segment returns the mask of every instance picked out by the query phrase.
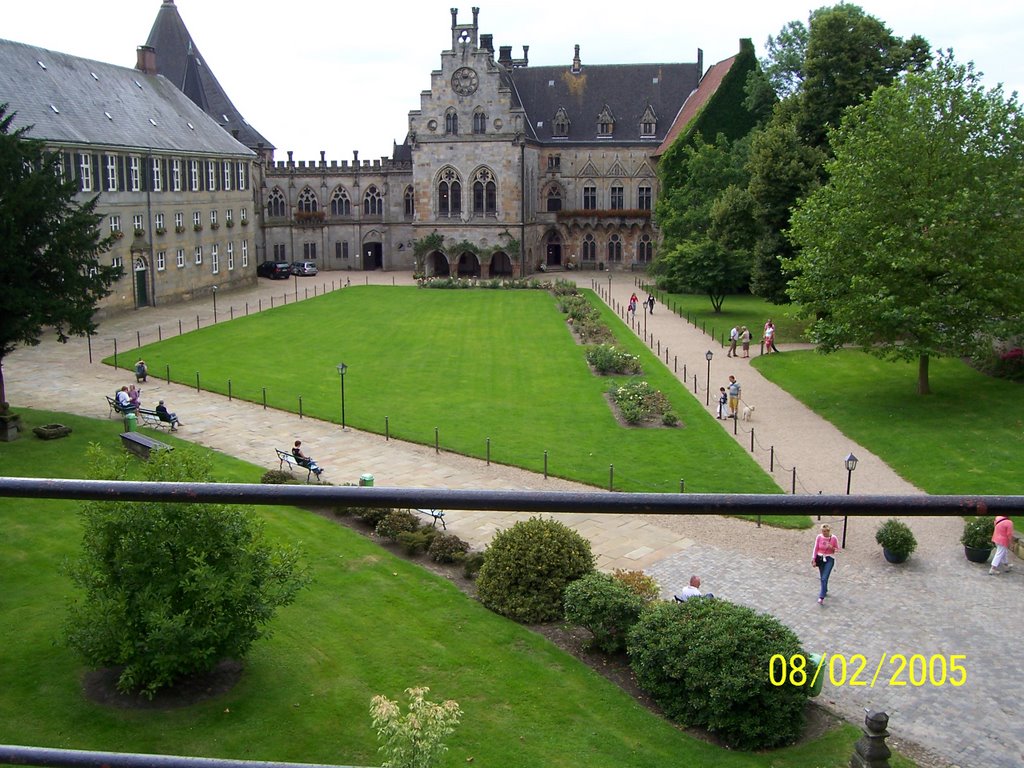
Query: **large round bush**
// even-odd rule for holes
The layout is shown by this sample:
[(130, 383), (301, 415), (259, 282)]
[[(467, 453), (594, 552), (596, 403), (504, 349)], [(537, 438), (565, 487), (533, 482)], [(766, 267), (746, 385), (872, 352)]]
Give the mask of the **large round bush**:
[(771, 685), (769, 671), (772, 655), (781, 654), (788, 661), (793, 655), (805, 655), (795, 634), (775, 618), (723, 600), (707, 598), (693, 598), (682, 603), (662, 603), (647, 610), (628, 634), (627, 648), (636, 679), (670, 717), (686, 724), (700, 726), (718, 735), (732, 747), (747, 750), (781, 746), (797, 740), (803, 728), (808, 686)]
[(615, 653), (625, 649), (627, 631), (637, 622), (646, 602), (624, 582), (608, 574), (595, 572), (569, 584), (565, 591), (564, 599), (566, 620), (589, 630), (593, 635), (593, 645), (606, 653)]
[(575, 531), (552, 519), (532, 518), (497, 533), (489, 546), (477, 579), (478, 594), (482, 602), (492, 610), (519, 622), (536, 623), (557, 620), (563, 616), (563, 593), (568, 584), (594, 570), (593, 557), (589, 542)]

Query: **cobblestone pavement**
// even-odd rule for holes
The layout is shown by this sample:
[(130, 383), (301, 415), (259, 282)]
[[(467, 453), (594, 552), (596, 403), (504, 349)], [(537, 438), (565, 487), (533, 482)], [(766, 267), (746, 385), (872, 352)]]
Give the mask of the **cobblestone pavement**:
[[(695, 572), (710, 592), (773, 614), (796, 631), (808, 649), (846, 655), (863, 654), (872, 674), (883, 654), (966, 655), (966, 685), (916, 686), (904, 671), (905, 687), (888, 684), (895, 669), (886, 662), (874, 687), (826, 686), (823, 699), (856, 725), (862, 723), (864, 706), (888, 711), (893, 736), (928, 746), (936, 755), (933, 765), (1008, 767), (1024, 765), (1024, 728), (1010, 701), (1023, 688), (1024, 678), (1012, 641), (1023, 576), (1019, 571), (993, 578), (963, 559), (958, 519), (916, 518), (909, 520), (920, 546), (907, 565), (896, 567), (884, 563), (872, 536), (878, 520), (851, 519), (847, 549), (840, 555), (826, 607), (816, 604), (816, 572), (810, 566), (811, 532), (778, 531), (727, 518), (575, 514), (558, 516), (591, 540), (600, 567), (645, 569), (658, 579), (668, 597)], [(272, 450), (300, 437), (327, 470), (326, 480), (341, 482), (371, 471), (379, 486), (509, 489), (588, 490), (577, 484), (404, 443), (318, 421), (152, 379), (143, 389), (146, 404), (162, 398), (186, 421), (179, 436), (268, 468), (278, 466)], [(39, 347), (18, 349), (3, 362), (9, 400), (17, 406), (64, 410), (101, 418), (109, 415), (103, 396), (131, 378), (99, 363), (117, 337), (120, 351), (130, 356), (139, 336), (144, 343), (191, 328), (213, 322), (210, 299), (187, 304), (146, 309), (106, 318), (93, 342), (93, 364), (89, 363), (87, 342), (78, 338), (63, 346), (47, 338)], [(749, 447), (751, 427), (759, 444), (776, 446), (778, 462), (798, 467), (798, 493), (843, 493), (846, 479), (841, 460), (851, 450), (862, 460), (854, 476), (853, 493), (920, 493), (868, 452), (761, 377), (744, 360), (726, 361), (720, 347), (714, 347), (713, 382), (734, 371), (743, 384), (745, 399), (758, 404), (755, 421), (743, 424), (737, 439)], [(255, 289), (218, 295), (219, 321), (250, 311), (336, 289), (349, 277), (354, 291), (362, 284), (410, 284), (411, 275), (397, 273), (324, 273), (288, 283), (262, 280)], [(673, 356), (706, 374), (708, 337), (657, 305), (645, 330)], [(450, 529), (479, 548), (496, 532), (528, 514), (451, 510), (446, 518)], [(617, 275), (611, 282), (611, 299), (623, 307), (635, 283), (631, 275)], [(606, 289), (609, 282), (581, 275), (579, 283)], [(120, 420), (110, 419), (112, 439), (120, 429)], [(767, 469), (766, 450), (753, 455)], [(788, 478), (778, 471), (780, 485), (788, 489)]]

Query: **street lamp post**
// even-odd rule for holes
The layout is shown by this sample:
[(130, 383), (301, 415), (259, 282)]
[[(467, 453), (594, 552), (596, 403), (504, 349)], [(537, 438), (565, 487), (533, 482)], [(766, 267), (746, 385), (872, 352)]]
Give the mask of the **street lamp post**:
[(713, 358), (713, 352), (710, 350), (708, 350), (705, 355), (707, 362), (707, 384), (706, 401), (706, 405), (710, 405), (710, 380), (711, 362)]
[(212, 286), (213, 304), (213, 308), (214, 324), (218, 323), (217, 322), (217, 299), (218, 285)]
[[(848, 473), (846, 495), (850, 495), (851, 491), (852, 473), (856, 468), (858, 460), (851, 452), (843, 461)], [(844, 521), (842, 546), (845, 550), (846, 544), (848, 516), (844, 515)]]
[(340, 376), (341, 384), (341, 403), (342, 425), (342, 429), (346, 430), (345, 405), (345, 375), (348, 366), (344, 363), (340, 363), (336, 366)]

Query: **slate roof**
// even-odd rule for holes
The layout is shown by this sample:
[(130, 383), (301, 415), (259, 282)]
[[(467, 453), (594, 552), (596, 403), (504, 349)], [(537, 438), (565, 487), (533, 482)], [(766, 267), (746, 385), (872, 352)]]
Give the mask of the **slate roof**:
[(655, 154), (659, 156), (663, 154), (696, 117), (716, 92), (725, 76), (736, 62), (737, 54), (713, 65), (705, 74), (696, 90), (687, 99), (673, 121), (670, 129)]
[[(672, 64), (584, 65), (579, 73), (573, 73), (570, 66), (517, 67), (507, 74), (514, 87), (514, 97), (525, 107), (529, 120), (529, 136), (543, 143), (592, 143), (597, 144), (639, 142), (656, 146), (663, 140), (674, 118), (692, 91), (697, 88), (701, 75), (699, 63), (676, 63)], [(616, 124), (612, 138), (598, 139), (598, 117), (607, 104)], [(655, 137), (641, 139), (640, 122), (648, 106), (652, 107), (657, 119)], [(560, 107), (565, 109), (570, 121), (568, 137), (554, 138), (553, 118)]]
[(156, 50), (156, 69), (216, 121), (228, 132), (238, 130), (238, 140), (253, 150), (257, 149), (260, 143), (267, 149), (275, 148), (268, 140), (246, 121), (233, 104), (200, 53), (178, 12), (173, 0), (163, 0), (146, 44)]
[(14, 127), (34, 126), (28, 136), (56, 143), (81, 144), (250, 157), (253, 153), (236, 141), (166, 79), (159, 76), (148, 76), (137, 70), (85, 59), (16, 42), (0, 40), (0, 102), (9, 102), (8, 112), (16, 112)]

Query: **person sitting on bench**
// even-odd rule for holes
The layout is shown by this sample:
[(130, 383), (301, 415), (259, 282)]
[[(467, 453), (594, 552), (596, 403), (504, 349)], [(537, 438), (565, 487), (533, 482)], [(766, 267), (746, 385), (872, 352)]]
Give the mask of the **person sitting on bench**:
[(129, 391), (127, 386), (122, 386), (115, 396), (115, 400), (119, 409), (124, 413), (133, 412), (138, 409), (138, 403), (132, 403), (130, 396)]
[(704, 594), (700, 591), (701, 581), (700, 577), (696, 575), (692, 575), (689, 581), (689, 585), (683, 588), (680, 592), (674, 596), (675, 602), (683, 602), (694, 597), (700, 597), (713, 598), (712, 593)]
[(155, 412), (161, 421), (166, 422), (171, 424), (171, 431), (176, 431), (178, 425), (185, 426), (178, 419), (175, 413), (169, 412), (165, 405), (164, 401), (160, 400), (158, 406), (155, 408)]
[(292, 454), (300, 466), (309, 470), (314, 473), (319, 481), (322, 470), (312, 458), (305, 455), (301, 449), (301, 440), (296, 440), (292, 449)]

